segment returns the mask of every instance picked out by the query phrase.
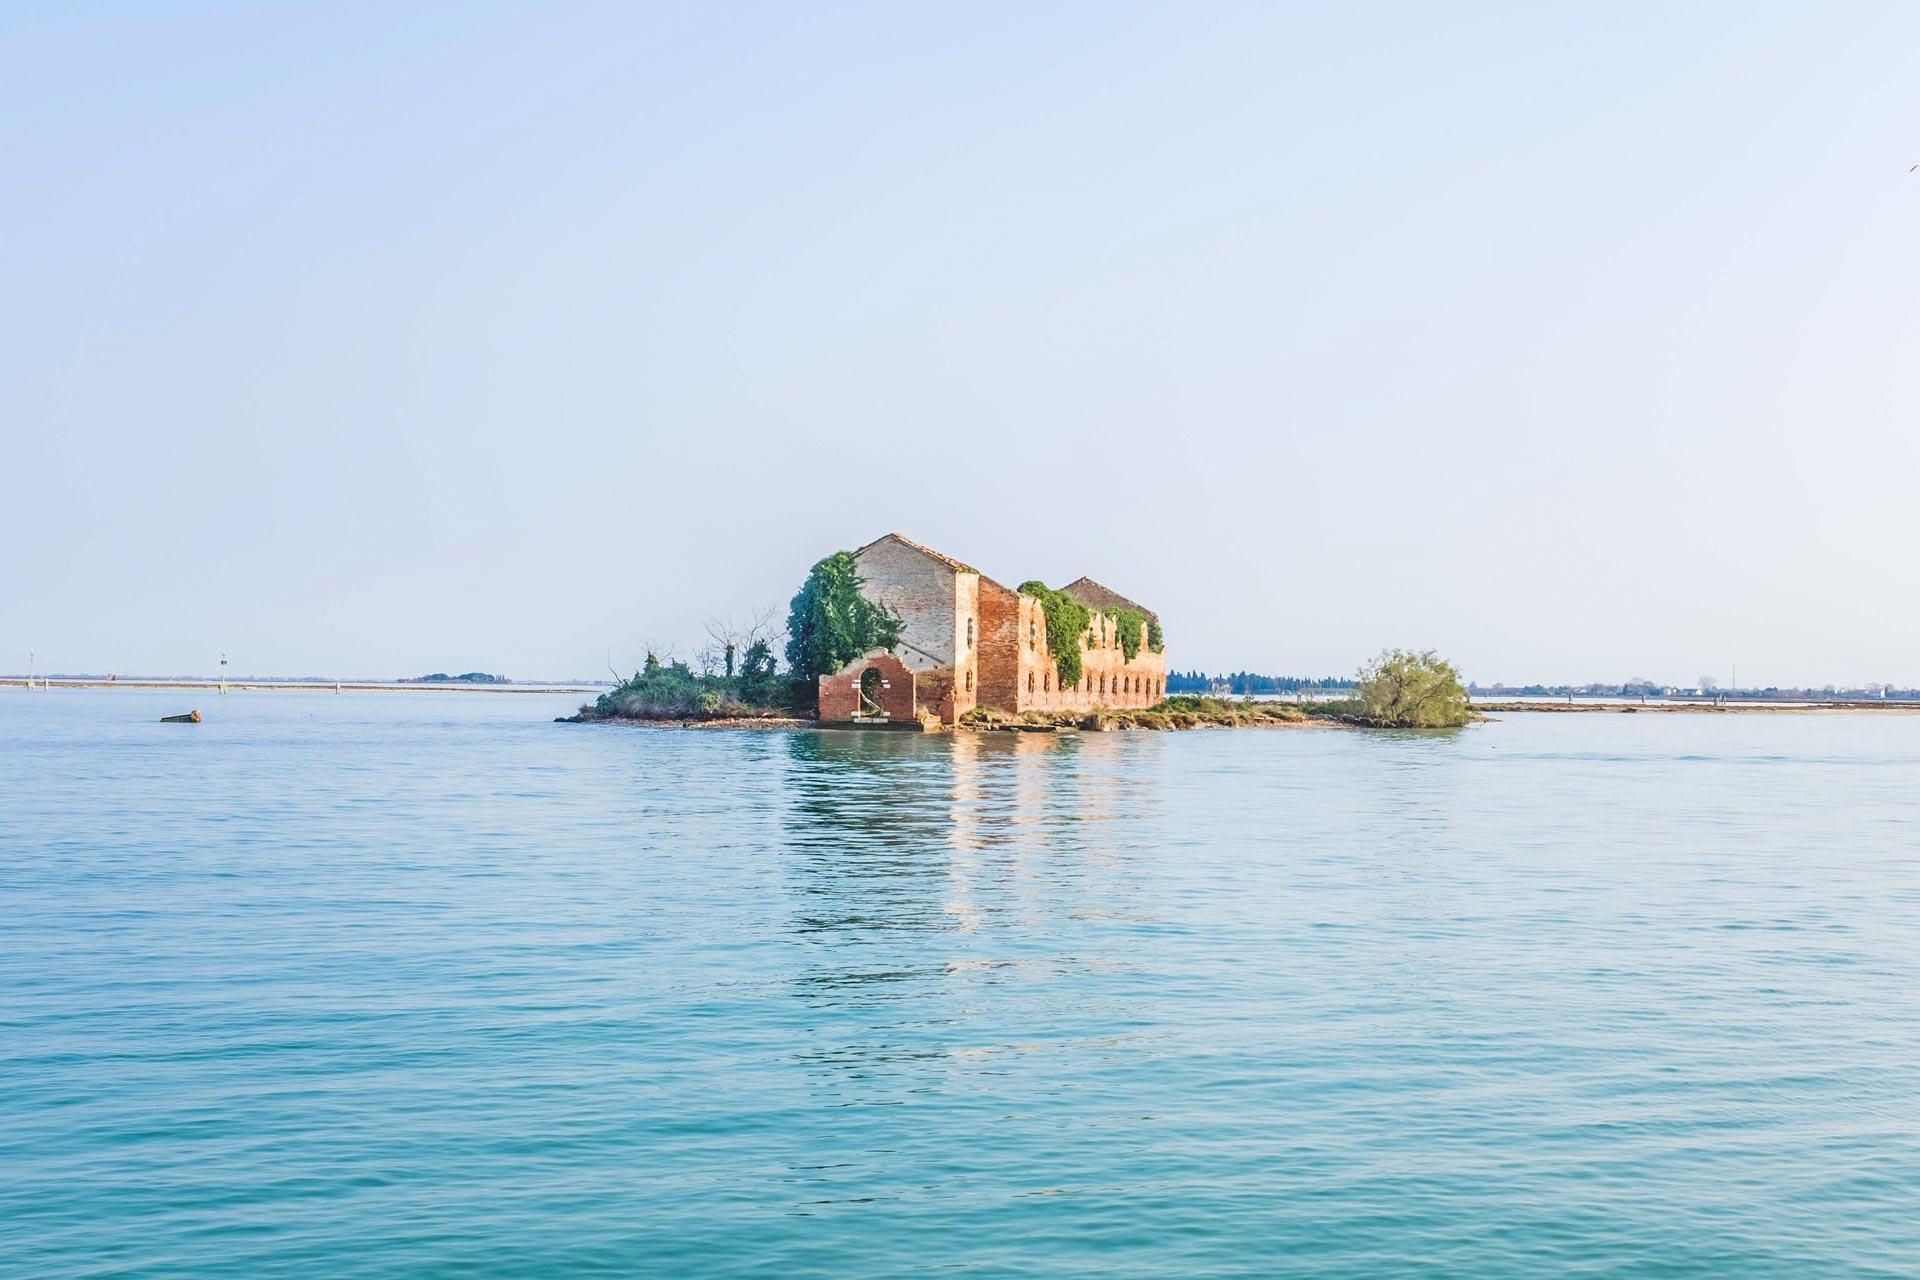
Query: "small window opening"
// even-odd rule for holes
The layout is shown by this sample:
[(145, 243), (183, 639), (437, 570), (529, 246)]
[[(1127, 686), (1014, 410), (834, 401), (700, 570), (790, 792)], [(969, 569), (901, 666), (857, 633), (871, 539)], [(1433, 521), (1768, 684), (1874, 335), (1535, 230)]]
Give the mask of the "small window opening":
[(972, 692), (974, 688), (974, 671), (970, 668), (966, 671), (965, 687), (968, 692)]

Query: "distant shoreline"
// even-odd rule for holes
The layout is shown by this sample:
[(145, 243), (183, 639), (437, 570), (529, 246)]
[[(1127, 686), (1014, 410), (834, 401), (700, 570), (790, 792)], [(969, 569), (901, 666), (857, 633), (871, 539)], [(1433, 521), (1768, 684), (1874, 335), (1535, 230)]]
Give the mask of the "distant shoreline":
[[(457, 692), (566, 694), (602, 692), (606, 686), (581, 683), (522, 683), (508, 684), (347, 680), (336, 681), (231, 679), (224, 682), (228, 691), (414, 692)], [(223, 682), (217, 679), (72, 679), (11, 676), (0, 678), (0, 687), (43, 689), (108, 689), (219, 690)]]
[(1851, 700), (1847, 701), (1789, 702), (1742, 701), (1719, 704), (1708, 702), (1571, 702), (1547, 700), (1476, 700), (1471, 704), (1475, 711), (1484, 714), (1515, 713), (1706, 714), (1747, 713), (1792, 714), (1852, 712), (1920, 713), (1920, 701)]

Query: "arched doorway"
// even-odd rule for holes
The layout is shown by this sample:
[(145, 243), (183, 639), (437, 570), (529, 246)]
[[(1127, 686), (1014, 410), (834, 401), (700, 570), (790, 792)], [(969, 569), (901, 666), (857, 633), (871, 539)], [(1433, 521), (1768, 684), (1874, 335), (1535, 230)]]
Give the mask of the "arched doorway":
[(914, 674), (892, 653), (878, 652), (856, 660), (834, 675), (821, 677), (818, 685), (819, 713), (822, 721), (914, 724), (917, 715), (916, 682)]

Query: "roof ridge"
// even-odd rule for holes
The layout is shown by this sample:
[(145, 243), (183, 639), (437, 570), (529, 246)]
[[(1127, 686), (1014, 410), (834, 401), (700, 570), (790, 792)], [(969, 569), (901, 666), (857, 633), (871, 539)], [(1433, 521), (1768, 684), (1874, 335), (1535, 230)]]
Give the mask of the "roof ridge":
[(1088, 576), (1084, 575), (1059, 589), (1071, 596), (1077, 588), (1083, 594), (1110, 599), (1081, 600), (1080, 603), (1104, 612), (1119, 608), (1131, 609), (1149, 618), (1158, 618), (1154, 611)]
[(858, 555), (885, 541), (894, 541), (944, 564), (958, 571), (978, 574), (977, 570), (966, 564), (906, 537), (898, 532), (890, 532), (857, 549), (853, 554)]

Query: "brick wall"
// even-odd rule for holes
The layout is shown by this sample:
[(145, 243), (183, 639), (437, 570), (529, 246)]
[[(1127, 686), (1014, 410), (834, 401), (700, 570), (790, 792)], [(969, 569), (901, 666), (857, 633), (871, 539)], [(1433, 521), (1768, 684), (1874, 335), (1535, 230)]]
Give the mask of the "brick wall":
[(976, 574), (962, 575), (952, 567), (889, 538), (862, 549), (855, 558), (867, 598), (894, 610), (905, 623), (900, 657), (913, 671), (956, 666), (962, 624), (958, 615), (958, 578), (978, 579)]
[(1017, 689), (1026, 669), (1024, 665), (1022, 619), (1025, 615), (1023, 605), (1034, 605), (1034, 601), (996, 583), (981, 580), (978, 586), (980, 636), (978, 648), (978, 704), (1010, 711), (1019, 708)]
[(854, 719), (860, 707), (860, 689), (862, 679), (869, 668), (879, 671), (882, 682), (879, 701), (890, 721), (909, 723), (915, 720), (919, 704), (916, 676), (894, 655), (882, 652), (861, 658), (836, 674), (818, 677), (819, 714), (822, 721), (846, 721)]
[(1133, 708), (1153, 706), (1164, 698), (1165, 656), (1142, 646), (1130, 663), (1120, 648), (1111, 619), (1102, 614), (1094, 615), (1091, 644), (1081, 649), (1082, 678), (1075, 686), (1060, 689), (1053, 655), (1046, 642), (1044, 610), (1036, 599), (1021, 597), (1022, 616), (1017, 625), (1020, 641), (1015, 703), (1009, 710), (1084, 711), (1096, 708)]

